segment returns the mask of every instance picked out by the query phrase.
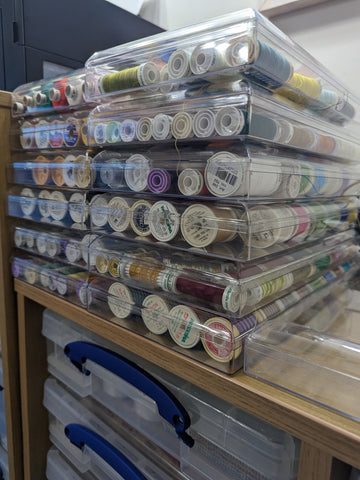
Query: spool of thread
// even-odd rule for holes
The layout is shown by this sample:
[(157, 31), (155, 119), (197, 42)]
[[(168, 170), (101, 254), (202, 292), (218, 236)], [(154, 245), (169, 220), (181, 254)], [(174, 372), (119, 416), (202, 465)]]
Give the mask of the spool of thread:
[(94, 141), (95, 145), (102, 145), (106, 143), (106, 132), (107, 124), (105, 123), (97, 123), (94, 128)]
[(198, 45), (193, 51), (191, 55), (190, 62), (190, 66), (191, 70), (194, 75), (202, 75), (208, 72), (218, 71), (228, 67), (224, 54), (223, 50), (219, 47), (209, 46), (209, 43), (204, 45)]
[(154, 287), (158, 287), (158, 280), (159, 276), (163, 270), (163, 266), (143, 261), (141, 259), (139, 260), (129, 261), (128, 263), (124, 263), (123, 274), (120, 275), (127, 278), (131, 278), (134, 281), (136, 281), (143, 285), (150, 285)]
[(170, 202), (164, 201), (158, 201), (150, 208), (149, 217), (149, 222), (151, 233), (156, 240), (163, 242), (167, 242), (173, 240), (179, 232), (180, 226), (180, 216), (177, 210)]
[(191, 138), (194, 135), (193, 130), (193, 116), (186, 112), (178, 112), (174, 117), (172, 122), (171, 127), (172, 136), (177, 139)]
[(14, 242), (16, 247), (19, 248), (25, 246), (25, 236), (23, 230), (17, 227), (15, 230), (14, 235)]
[(35, 236), (33, 232), (29, 231), (28, 230), (25, 234), (25, 246), (29, 249), (31, 250), (34, 249), (35, 245)]
[(112, 277), (116, 278), (120, 277), (119, 267), (121, 262), (120, 262), (119, 258), (115, 257), (111, 257), (108, 261), (108, 269), (109, 273)]
[(61, 253), (63, 253), (64, 241), (63, 241), (59, 238), (48, 236), (46, 243), (46, 252), (48, 256), (54, 258), (52, 257), (60, 256)]
[(97, 272), (103, 275), (107, 273), (109, 270), (109, 260), (105, 255), (101, 254), (102, 255), (97, 255), (95, 261), (95, 265)]
[(190, 168), (186, 168), (179, 174), (178, 181), (178, 188), (182, 195), (187, 196), (198, 196), (205, 195), (209, 192), (205, 184), (204, 176), (204, 172), (196, 169)]
[(64, 142), (64, 123), (57, 120), (55, 120), (49, 124), (49, 143), (51, 148), (60, 148), (63, 146)]
[(67, 260), (71, 263), (76, 263), (80, 261), (82, 257), (81, 248), (79, 240), (75, 239), (70, 239), (67, 243), (65, 247), (65, 255)]
[(26, 108), (26, 111), (30, 113), (30, 112), (34, 111), (36, 106), (35, 95), (30, 92), (29, 94), (23, 96), (23, 102)]
[(50, 181), (50, 171), (48, 159), (47, 159), (43, 156), (38, 156), (35, 160), (35, 164), (31, 164), (32, 166), (32, 176), (35, 184), (40, 185), (44, 185), (49, 183)]
[(19, 201), (21, 211), (24, 216), (31, 216), (35, 213), (36, 205), (36, 200), (35, 193), (29, 188), (23, 188), (20, 193), (20, 203)]
[(58, 221), (62, 221), (66, 217), (68, 210), (68, 202), (65, 196), (62, 192), (58, 191), (53, 191), (50, 195), (50, 214), (53, 219)]
[(294, 282), (294, 277), (291, 271), (289, 273), (275, 277), (264, 282), (258, 283), (256, 286), (252, 287), (248, 293), (247, 300), (247, 304), (253, 307), (261, 302), (266, 298), (268, 301), (268, 298), (285, 290), (292, 286)]
[(67, 147), (75, 147), (81, 144), (81, 123), (79, 119), (71, 117), (66, 120), (64, 127), (64, 142)]
[(23, 149), (30, 149), (35, 148), (36, 145), (35, 140), (35, 126), (29, 122), (27, 121), (21, 125), (20, 130), (20, 143)]
[(49, 147), (49, 139), (50, 125), (47, 121), (43, 120), (40, 120), (35, 126), (35, 143), (37, 148), (41, 149), (45, 149)]
[(91, 157), (86, 155), (78, 155), (75, 159), (74, 163), (73, 172), (74, 181), (76, 186), (83, 189), (90, 187), (91, 181)]
[(109, 225), (114, 231), (119, 232), (123, 232), (130, 229), (130, 214), (131, 206), (133, 203), (131, 200), (120, 197), (113, 197), (108, 204), (108, 221)]
[(117, 91), (128, 90), (140, 87), (158, 84), (160, 80), (160, 73), (158, 68), (154, 62), (147, 62), (138, 66), (130, 68), (104, 75), (100, 80), (99, 86), (101, 91), (104, 93), (111, 93)]
[(67, 79), (63, 79), (62, 81), (56, 82), (55, 82), (53, 86), (49, 91), (49, 98), (54, 108), (60, 107), (64, 107), (68, 105), (69, 104), (67, 98), (65, 94), (66, 84)]
[(145, 325), (152, 334), (161, 335), (167, 332), (168, 328), (168, 321), (170, 309), (166, 301), (157, 295), (148, 295), (144, 300), (142, 304), (141, 315)]
[(71, 81), (65, 88), (65, 95), (68, 102), (70, 106), (81, 104), (85, 102), (84, 98), (84, 94), (85, 86), (84, 80), (80, 79), (75, 79), (77, 80), (71, 80)]
[[(291, 140), (294, 134), (294, 130), (293, 126), (291, 122), (285, 119), (281, 118), (277, 118), (276, 121), (277, 127), (276, 132), (273, 138), (272, 137), (273, 141), (278, 143), (281, 145), (288, 145)], [(264, 135), (270, 136), (272, 135), (271, 131), (274, 127), (269, 125), (270, 129), (268, 133)]]
[(296, 103), (307, 105), (312, 103), (314, 98), (315, 99), (319, 98), (321, 91), (321, 86), (318, 80), (313, 78), (309, 77), (296, 73), (295, 72), (288, 82), (288, 85), (293, 89), (285, 89), (277, 92), (284, 96)]
[(65, 183), (65, 181), (63, 177), (63, 165), (65, 161), (64, 157), (60, 156), (57, 156), (51, 165), (51, 178), (55, 185), (59, 187), (62, 187)]
[(171, 116), (164, 114), (159, 114), (152, 120), (151, 129), (151, 133), (154, 140), (165, 140), (171, 138), (172, 134), (171, 129), (172, 122), (173, 120)]
[(81, 118), (81, 135), (82, 143), (86, 146), (93, 145), (95, 142), (93, 138), (91, 136), (89, 139), (89, 131), (87, 122), (87, 118), (83, 118), (82, 120)]
[(316, 150), (318, 153), (327, 154), (332, 154), (336, 147), (336, 142), (334, 138), (330, 136), (326, 135), (319, 134), (318, 137), (318, 143), (316, 146)]
[(136, 134), (137, 128), (137, 123), (135, 120), (131, 119), (126, 119), (121, 123), (120, 134), (121, 140), (126, 143), (132, 142), (136, 140), (137, 140)]
[(289, 143), (290, 145), (308, 150), (315, 150), (316, 152), (316, 148), (318, 141), (318, 136), (311, 128), (305, 127), (293, 126), (294, 133)]
[[(82, 284), (79, 285), (78, 282), (80, 280), (85, 280), (88, 276), (88, 272), (84, 271), (80, 271), (76, 271), (76, 272), (64, 275), (59, 275), (56, 285), (56, 289), (58, 293), (62, 296), (70, 295), (76, 293), (76, 286), (79, 289)], [(73, 267), (76, 268), (78, 267)]]
[(12, 110), (14, 115), (20, 115), (24, 113), (26, 109), (25, 104), (20, 101), (16, 101), (12, 103)]
[(51, 216), (51, 212), (50, 208), (51, 204), (51, 192), (47, 190), (41, 190), (38, 196), (38, 207), (40, 214), (43, 219), (45, 218), (49, 218)]
[(137, 122), (136, 129), (136, 136), (139, 141), (150, 141), (152, 136), (152, 119), (147, 117), (143, 117)]
[(193, 122), (193, 130), (196, 137), (201, 138), (206, 138), (215, 135), (215, 114), (212, 110), (208, 109), (201, 109), (194, 115)]
[(201, 204), (195, 204), (188, 207), (184, 212), (181, 219), (181, 232), (186, 242), (192, 246), (200, 248), (219, 242), (228, 242), (234, 239), (236, 236), (238, 225), (238, 218), (234, 209), (227, 207), (211, 207)]
[(228, 106), (220, 108), (216, 113), (215, 120), (215, 127), (216, 133), (220, 136), (232, 136), (239, 135), (242, 131), (245, 125), (245, 120), (243, 112), (240, 109), (233, 106)]
[(310, 191), (312, 190), (313, 186), (315, 180), (316, 172), (314, 164), (306, 163), (301, 163), (300, 166), (301, 179), (300, 186), (300, 194), (303, 195), (310, 196)]
[(40, 283), (44, 288), (48, 288), (52, 290), (56, 290), (56, 284), (53, 278), (54, 276), (53, 272), (59, 269), (63, 269), (64, 265), (61, 263), (57, 262), (53, 262), (53, 263), (41, 265), (40, 276)]
[(98, 194), (100, 195), (95, 195), (92, 199), (90, 203), (90, 212), (91, 224), (97, 227), (103, 227), (107, 224), (108, 218), (108, 199), (106, 195), (102, 195)]
[(30, 284), (33, 285), (37, 284), (39, 281), (39, 268), (34, 265), (24, 265), (24, 273), (23, 273), (25, 281)]
[(184, 305), (177, 305), (170, 310), (168, 327), (171, 337), (175, 343), (183, 348), (192, 348), (196, 346), (200, 340), (201, 323), (197, 315), (193, 309)]
[(20, 260), (15, 258), (12, 262), (11, 265), (12, 276), (15, 278), (19, 278), (19, 277), (23, 276), (24, 272), (24, 267)]
[(66, 185), (71, 188), (75, 187), (74, 170), (74, 165), (76, 158), (75, 156), (71, 154), (66, 156), (62, 165), (62, 176)]
[(241, 334), (253, 328), (257, 322), (255, 315), (249, 315), (236, 322), (228, 320), (221, 317), (214, 317), (209, 319), (204, 323), (203, 330), (201, 334), (201, 340), (204, 348), (210, 357), (219, 362), (226, 363), (239, 357), (242, 351), (242, 339), (240, 338)]
[(53, 105), (52, 104), (49, 98), (49, 90), (42, 90), (44, 91), (40, 91), (35, 94), (35, 102), (37, 107), (42, 108), (50, 107)]
[(250, 120), (249, 125), (249, 135), (255, 137), (266, 140), (274, 141), (274, 139), (278, 137), (278, 133), (281, 128), (275, 120), (271, 118), (266, 116), (253, 113)]
[(171, 175), (166, 169), (160, 168), (155, 168), (150, 171), (147, 180), (147, 184), (148, 188), (151, 192), (160, 194), (166, 192), (171, 189), (172, 180)]
[(88, 208), (84, 194), (79, 192), (75, 192), (70, 196), (68, 205), (70, 217), (75, 224), (83, 224), (88, 218)]
[(159, 88), (161, 93), (164, 94), (170, 93), (174, 86), (171, 82), (170, 84), (170, 78), (167, 64), (166, 64), (161, 68), (160, 73), (160, 81), (161, 83)]
[(125, 165), (125, 181), (129, 189), (136, 192), (141, 192), (146, 191), (148, 187), (147, 183), (147, 179), (151, 169), (150, 164), (150, 160), (144, 156), (140, 154), (134, 154), (126, 160)]
[(297, 227), (294, 232), (293, 237), (298, 239), (303, 237), (305, 238), (311, 234), (313, 229), (313, 224), (310, 217), (308, 209), (300, 205), (291, 205), (290, 207), (295, 213), (297, 220)]
[(110, 309), (114, 316), (120, 319), (126, 319), (133, 313), (134, 305), (141, 306), (148, 293), (132, 288), (128, 287), (122, 283), (116, 282), (111, 285), (108, 290), (108, 304)]
[[(110, 122), (106, 124), (105, 130), (105, 134), (106, 142), (111, 144), (116, 143), (118, 143), (122, 141), (120, 133), (121, 125), (121, 123), (117, 121), (110, 121)], [(95, 138), (97, 138), (98, 132), (95, 133)], [(96, 143), (100, 143), (102, 142), (98, 142)]]
[(98, 173), (97, 179), (100, 185), (105, 185), (112, 189), (117, 190), (126, 190), (127, 186), (125, 180), (125, 168), (123, 158), (121, 154), (115, 152), (107, 151), (102, 151), (94, 157), (93, 161), (93, 165)]
[(190, 62), (191, 54), (193, 49), (181, 50), (183, 49), (178, 49), (173, 52), (170, 56), (168, 63), (168, 71), (170, 79), (179, 79), (187, 77), (191, 75)]
[(98, 236), (95, 234), (86, 234), (81, 241), (80, 244), (82, 259), (84, 260), (85, 264), (91, 266), (95, 264), (95, 256), (90, 254), (90, 244), (92, 248), (96, 247), (97, 241), (98, 243)]
[(151, 235), (150, 222), (150, 211), (152, 204), (149, 202), (141, 200), (134, 203), (131, 210), (130, 224), (132, 228), (136, 235), (140, 236), (142, 238)]
[(289, 80), (293, 73), (293, 68), (290, 62), (284, 56), (280, 54), (271, 47), (259, 40), (255, 41), (253, 39), (240, 37), (230, 41), (229, 45), (225, 52), (225, 58), (228, 64), (233, 67), (244, 66), (248, 68), (241, 73), (251, 77), (258, 83), (272, 89), (278, 88)]

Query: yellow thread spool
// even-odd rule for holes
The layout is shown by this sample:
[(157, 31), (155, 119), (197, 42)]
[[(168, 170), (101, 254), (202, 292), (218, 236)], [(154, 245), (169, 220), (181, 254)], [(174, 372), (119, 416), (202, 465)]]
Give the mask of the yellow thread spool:
[(307, 104), (311, 103), (311, 99), (316, 99), (320, 96), (321, 92), (321, 86), (318, 80), (300, 74), (294, 73), (290, 80), (288, 81), (288, 85), (298, 91), (295, 91), (289, 88), (281, 88), (277, 90), (278, 94), (287, 98), (296, 103), (301, 104)]

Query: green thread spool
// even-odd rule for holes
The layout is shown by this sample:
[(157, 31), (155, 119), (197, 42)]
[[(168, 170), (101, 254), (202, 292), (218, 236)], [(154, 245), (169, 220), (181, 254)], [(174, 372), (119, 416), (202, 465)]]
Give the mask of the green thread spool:
[(142, 65), (107, 74), (100, 79), (100, 90), (106, 93), (142, 87), (142, 86), (153, 85), (160, 82), (160, 73), (155, 63), (151, 62), (147, 62)]

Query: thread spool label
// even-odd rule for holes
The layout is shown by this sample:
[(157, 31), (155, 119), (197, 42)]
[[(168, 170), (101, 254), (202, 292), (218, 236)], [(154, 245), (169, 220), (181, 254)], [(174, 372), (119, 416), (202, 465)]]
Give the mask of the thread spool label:
[(174, 239), (178, 233), (180, 226), (180, 217), (176, 209), (173, 205), (166, 201), (159, 201), (152, 206), (150, 210), (149, 219), (151, 233), (157, 240), (166, 242), (170, 241)]
[(65, 144), (69, 147), (73, 147), (77, 145), (79, 143), (81, 136), (81, 128), (80, 123), (77, 119), (73, 118), (71, 118), (66, 121), (64, 135), (64, 140)]
[(94, 128), (94, 137), (95, 143), (101, 145), (105, 143), (106, 143), (106, 124), (105, 124), (99, 123), (101, 124), (97, 124)]
[(136, 138), (136, 122), (133, 120), (129, 119), (125, 119), (121, 124), (120, 133), (121, 140), (124, 142), (131, 142), (135, 140)]
[(169, 324), (168, 326), (169, 332), (174, 342), (184, 348), (192, 348), (196, 346), (200, 339), (200, 320), (192, 309), (183, 305), (178, 305), (170, 310), (169, 315)]
[(108, 203), (105, 197), (101, 195), (97, 195), (92, 199), (90, 207), (91, 218), (92, 224), (98, 227), (103, 227), (106, 225), (108, 218), (107, 216), (108, 212)]
[(39, 274), (37, 270), (33, 267), (26, 266), (25, 269), (24, 273), (25, 279), (28, 283), (33, 285), (34, 284), (38, 282), (39, 278)]
[(149, 219), (150, 213), (151, 203), (144, 201), (138, 201), (132, 206), (131, 213), (131, 225), (135, 233), (140, 236), (146, 236), (151, 234)]
[(161, 272), (157, 278), (157, 283), (164, 291), (173, 293), (178, 294), (180, 294), (176, 287), (176, 283), (178, 278), (179, 278), (179, 272), (175, 272), (171, 269), (169, 269)]
[(121, 232), (127, 230), (130, 225), (130, 207), (127, 201), (120, 197), (115, 197), (110, 200), (108, 207), (108, 222), (110, 226), (114, 231)]
[(22, 211), (25, 216), (31, 216), (33, 213), (36, 207), (36, 201), (34, 192), (30, 189), (29, 188), (25, 188), (21, 190), (20, 195), (20, 207)]
[(72, 194), (69, 200), (69, 213), (72, 220), (76, 223), (81, 223), (85, 221), (87, 217), (88, 213), (88, 212), (85, 205), (84, 204), (85, 201), (84, 196), (82, 193), (77, 192), (73, 194)]
[(37, 148), (42, 149), (46, 149), (49, 145), (49, 129), (50, 127), (47, 121), (42, 120), (36, 125), (35, 130), (35, 141)]
[(178, 188), (181, 193), (185, 196), (194, 196), (204, 194), (207, 192), (207, 188), (205, 186), (204, 177), (202, 172), (195, 169), (188, 168), (183, 170), (180, 174), (178, 178)]
[(20, 248), (25, 243), (24, 240), (24, 236), (22, 232), (16, 229), (15, 231), (14, 238), (14, 242), (16, 247)]
[(132, 312), (134, 301), (129, 288), (122, 284), (118, 283), (115, 283), (110, 286), (108, 291), (109, 295), (108, 300), (108, 304), (111, 311), (117, 318), (124, 319), (128, 318)]
[(219, 152), (209, 159), (205, 171), (205, 179), (208, 190), (214, 195), (218, 197), (226, 197), (238, 194), (245, 194), (245, 189), (243, 187), (246, 180), (245, 177), (249, 170), (249, 165), (243, 164), (244, 160), (232, 154), (225, 152)]
[(65, 248), (65, 255), (67, 259), (70, 263), (74, 263), (79, 261), (81, 258), (81, 249), (79, 243), (76, 241), (70, 240), (67, 244)]
[(49, 134), (49, 142), (51, 147), (54, 148), (59, 148), (63, 145), (64, 141), (64, 124), (56, 120), (52, 122), (50, 127)]
[[(107, 258), (105, 256), (101, 255), (97, 255), (96, 257), (95, 264), (96, 268), (99, 273), (104, 274), (108, 272), (109, 266), (109, 262)], [(118, 270), (117, 267), (116, 270)]]
[(201, 339), (204, 347), (209, 356), (219, 362), (228, 362), (234, 357), (234, 351), (236, 357), (241, 353), (241, 345), (237, 348), (235, 352), (234, 335), (233, 331), (235, 327), (228, 321), (219, 317), (215, 317), (205, 322), (205, 329), (202, 333)]
[(59, 243), (56, 239), (52, 239), (47, 241), (46, 250), (49, 256), (51, 257), (55, 257), (55, 256), (60, 254), (61, 248)]
[(68, 203), (63, 193), (58, 191), (53, 191), (51, 194), (50, 209), (50, 213), (53, 219), (59, 221), (63, 220), (65, 217), (67, 213), (68, 207)]
[(151, 332), (158, 335), (161, 335), (167, 332), (168, 328), (167, 326), (168, 322), (169, 308), (168, 304), (160, 297), (156, 295), (148, 295), (143, 302), (141, 313), (144, 323), (149, 330)]

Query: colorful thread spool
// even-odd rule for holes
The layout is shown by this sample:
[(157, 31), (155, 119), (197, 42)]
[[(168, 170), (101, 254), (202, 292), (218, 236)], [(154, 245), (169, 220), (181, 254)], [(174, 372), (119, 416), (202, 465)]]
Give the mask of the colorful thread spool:
[(84, 80), (80, 79), (75, 79), (77, 80), (71, 80), (71, 81), (65, 88), (65, 95), (69, 105), (78, 105), (84, 103), (84, 98), (85, 84)]
[(36, 200), (35, 193), (29, 188), (23, 188), (20, 193), (20, 200), (19, 204), (23, 215), (28, 217), (32, 216), (35, 212), (36, 206)]
[(51, 148), (60, 148), (63, 146), (64, 142), (64, 123), (57, 120), (54, 120), (49, 126), (49, 143)]
[(67, 79), (62, 79), (62, 80), (54, 83), (52, 88), (49, 91), (49, 99), (51, 102), (54, 108), (59, 107), (63, 107), (68, 105), (68, 101), (66, 96), (65, 93), (66, 84), (64, 83), (69, 80)]
[(63, 164), (65, 161), (64, 157), (60, 156), (56, 156), (51, 166), (51, 178), (55, 185), (59, 187), (62, 187), (65, 183), (65, 181), (63, 177)]
[(105, 130), (105, 134), (106, 142), (109, 143), (118, 143), (122, 141), (120, 133), (121, 125), (121, 123), (117, 121), (110, 121), (110, 122), (106, 124)]
[(132, 313), (135, 305), (141, 305), (147, 295), (146, 293), (136, 289), (130, 288), (120, 282), (116, 282), (111, 284), (108, 290), (108, 305), (111, 311), (115, 317), (121, 319), (125, 319), (129, 317)]
[(35, 144), (37, 148), (41, 149), (45, 149), (49, 147), (49, 135), (50, 125), (47, 121), (43, 120), (40, 120), (35, 126)]
[(214, 317), (205, 321), (201, 335), (202, 345), (209, 356), (218, 362), (225, 363), (238, 358), (242, 351), (242, 340), (240, 339), (242, 332), (250, 330), (255, 325), (256, 317), (253, 321), (249, 315), (249, 320), (243, 319), (239, 322), (235, 322), (219, 317)]
[(53, 191), (50, 195), (50, 214), (53, 219), (57, 221), (62, 221), (66, 217), (68, 210), (68, 202), (65, 196), (62, 192), (58, 191)]
[(21, 125), (20, 130), (20, 143), (23, 149), (30, 149), (35, 147), (36, 146), (35, 139), (35, 126), (29, 122), (27, 121)]
[(40, 185), (45, 185), (49, 183), (51, 177), (50, 176), (50, 171), (48, 159), (43, 156), (39, 156), (35, 159), (35, 163), (32, 166), (32, 176), (35, 184)]
[(147, 180), (147, 185), (149, 190), (154, 193), (158, 193), (158, 194), (167, 192), (171, 187), (172, 183), (172, 179), (171, 174), (166, 170), (161, 168), (157, 168), (151, 170), (148, 175)]
[(37, 199), (39, 212), (43, 220), (44, 219), (49, 218), (51, 215), (51, 209), (50, 211), (51, 203), (51, 192), (48, 190), (41, 190), (38, 196), (38, 201)]
[(108, 218), (108, 200), (107, 196), (103, 195), (95, 195), (92, 199), (90, 203), (90, 216), (92, 225), (96, 227), (103, 227), (107, 224)]
[(165, 94), (170, 93), (174, 86), (171, 82), (170, 84), (170, 78), (167, 64), (166, 64), (161, 68), (160, 73), (160, 82), (165, 84), (160, 84), (159, 88), (161, 92), (161, 93)]
[(64, 130), (64, 142), (67, 147), (74, 147), (80, 144), (81, 144), (81, 122), (77, 118), (71, 117), (65, 121)]
[(131, 119), (126, 119), (121, 123), (120, 132), (120, 136), (122, 141), (126, 143), (128, 143), (137, 140), (136, 134), (137, 128), (137, 123), (135, 120)]
[(126, 69), (116, 72), (104, 75), (100, 80), (99, 85), (101, 91), (105, 93), (111, 93), (117, 91), (132, 89), (145, 86), (153, 85), (159, 83), (160, 79), (160, 73), (158, 68), (154, 62), (147, 62), (138, 66)]
[(88, 205), (86, 204), (86, 200), (84, 194), (79, 192), (75, 192), (70, 196), (68, 204), (69, 214), (72, 221), (76, 224), (83, 224), (87, 220), (88, 216)]

